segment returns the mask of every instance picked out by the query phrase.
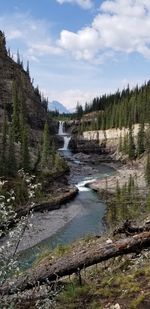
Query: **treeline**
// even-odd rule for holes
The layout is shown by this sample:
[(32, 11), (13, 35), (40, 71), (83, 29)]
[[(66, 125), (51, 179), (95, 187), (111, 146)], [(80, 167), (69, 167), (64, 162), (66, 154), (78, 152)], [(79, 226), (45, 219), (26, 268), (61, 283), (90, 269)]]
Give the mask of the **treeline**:
[[(40, 102), (46, 109), (47, 111), (48, 105), (48, 98), (45, 98), (44, 94), (40, 91), (38, 86), (38, 84), (35, 88), (33, 84), (34, 84), (34, 78), (31, 78), (30, 72), (30, 68), (29, 61), (27, 61), (27, 64), (25, 68), (24, 64), (22, 59), (21, 61), (21, 59), (19, 51), (17, 51), (17, 57), (16, 62), (22, 71), (23, 70), (25, 73), (27, 78), (28, 78), (32, 85), (34, 89), (35, 94), (39, 97), (40, 101)], [(13, 61), (13, 54), (12, 56), (9, 48), (7, 51), (7, 56), (11, 58)]]
[[(150, 123), (150, 81), (149, 81), (140, 87), (137, 86), (131, 90), (129, 86), (121, 91), (118, 90), (115, 94), (103, 95), (99, 97), (93, 99), (92, 103), (86, 103), (84, 109), (78, 103), (76, 110), (76, 114), (78, 118), (80, 118), (88, 113), (97, 112), (97, 117), (92, 120), (90, 125), (92, 129), (105, 130), (111, 128), (117, 128), (128, 127), (133, 124), (138, 123), (143, 123), (141, 122)], [(87, 130), (89, 126), (88, 122), (84, 124), (83, 130)]]
[(14, 80), (12, 88), (12, 111), (11, 118), (8, 122), (5, 107), (4, 105), (4, 110), (2, 122), (2, 129), (0, 133), (0, 176), (6, 176), (15, 177), (18, 169), (22, 169), (26, 172), (40, 172), (59, 171), (65, 168), (65, 164), (64, 160), (60, 157), (56, 150), (54, 141), (53, 137), (50, 132), (48, 121), (45, 122), (45, 124), (42, 137), (37, 148), (33, 150), (30, 144), (30, 128), (28, 124), (28, 117), (27, 113), (25, 95), (20, 82), (20, 84), (15, 81)]
[[(150, 210), (150, 190), (148, 190), (143, 196), (143, 188), (142, 188), (138, 186), (137, 175), (132, 176), (131, 174), (127, 182), (121, 187), (120, 186), (118, 181), (117, 180), (116, 185), (115, 192), (110, 196), (107, 191), (107, 178), (106, 181), (106, 188), (102, 194), (103, 194), (103, 196), (107, 202), (107, 207), (108, 205), (106, 216), (106, 221), (109, 227), (113, 228), (118, 224), (127, 220), (132, 219), (132, 220), (137, 218), (141, 215), (149, 214)], [(146, 180), (147, 182), (147, 177)]]

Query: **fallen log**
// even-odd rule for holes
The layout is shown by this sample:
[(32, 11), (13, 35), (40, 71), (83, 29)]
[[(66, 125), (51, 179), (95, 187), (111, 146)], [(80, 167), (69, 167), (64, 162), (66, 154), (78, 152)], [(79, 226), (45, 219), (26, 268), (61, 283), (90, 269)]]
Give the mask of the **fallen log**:
[(139, 234), (116, 241), (110, 243), (106, 242), (102, 244), (97, 239), (97, 242), (92, 244), (90, 248), (86, 246), (79, 250), (74, 251), (70, 253), (66, 254), (62, 257), (57, 259), (52, 265), (49, 260), (40, 264), (37, 268), (29, 270), (26, 273), (15, 279), (12, 285), (8, 282), (3, 285), (0, 289), (0, 293), (5, 294), (11, 293), (15, 293), (18, 291), (23, 291), (27, 289), (30, 289), (37, 285), (37, 283), (40, 284), (47, 282), (47, 280), (52, 281), (57, 280), (58, 278), (78, 272), (82, 269), (107, 260), (111, 258), (127, 254), (141, 251), (142, 249), (150, 247), (150, 232), (144, 232)]
[(150, 231), (150, 222), (146, 222), (145, 225), (140, 226), (134, 225), (132, 221), (130, 220), (126, 220), (121, 227), (120, 227), (115, 230), (114, 229), (113, 236), (114, 236), (118, 234), (126, 234), (128, 236), (132, 236), (130, 235), (141, 233), (145, 231)]

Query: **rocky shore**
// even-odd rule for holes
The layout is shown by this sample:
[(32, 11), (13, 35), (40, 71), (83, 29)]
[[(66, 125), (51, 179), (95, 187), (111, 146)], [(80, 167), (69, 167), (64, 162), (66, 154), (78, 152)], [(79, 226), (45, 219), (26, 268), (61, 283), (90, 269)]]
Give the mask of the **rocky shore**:
[(89, 187), (95, 191), (100, 193), (107, 188), (107, 192), (113, 193), (115, 192), (117, 183), (118, 183), (120, 187), (124, 187), (122, 186), (127, 183), (131, 175), (136, 180), (137, 186), (141, 189), (146, 189), (146, 185), (144, 169), (145, 164), (144, 163), (144, 157), (143, 159), (137, 162), (122, 164), (124, 165), (118, 165), (118, 163), (112, 162), (114, 163), (109, 163), (109, 166), (113, 167), (116, 171), (116, 174), (112, 176), (103, 178), (104, 179), (98, 179), (93, 182), (90, 184), (88, 184)]
[[(15, 219), (9, 220), (9, 228), (12, 228), (15, 224), (16, 226), (16, 219), (19, 219), (23, 216), (26, 216), (29, 212), (33, 211), (34, 212), (38, 212), (40, 213), (46, 211), (51, 211), (59, 209), (61, 206), (70, 201), (78, 194), (78, 189), (76, 186), (72, 185), (67, 185), (69, 186), (64, 186), (56, 189), (54, 193), (47, 196), (45, 199), (38, 203), (34, 203), (33, 205), (30, 204), (24, 205), (18, 208), (16, 217), (15, 218)], [(4, 227), (1, 223), (0, 227), (3, 231)]]

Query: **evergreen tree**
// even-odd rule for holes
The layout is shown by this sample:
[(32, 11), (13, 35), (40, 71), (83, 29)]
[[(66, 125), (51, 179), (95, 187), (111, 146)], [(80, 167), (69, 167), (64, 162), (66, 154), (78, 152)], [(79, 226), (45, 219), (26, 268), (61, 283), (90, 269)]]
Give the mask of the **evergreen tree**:
[(78, 102), (76, 108), (76, 113), (77, 119), (81, 119), (83, 114), (83, 110), (82, 105), (81, 106)]
[(124, 154), (128, 154), (129, 144), (129, 134), (127, 133), (128, 134), (124, 134), (123, 145), (122, 149)]
[(16, 160), (15, 151), (14, 139), (12, 127), (10, 126), (9, 130), (9, 134), (8, 149), (8, 175), (13, 176), (16, 174), (17, 168)]
[(50, 145), (49, 134), (49, 130), (47, 120), (44, 127), (43, 140), (42, 153), (41, 160), (42, 166), (45, 167), (48, 165), (48, 162), (50, 154)]
[(22, 133), (21, 146), (21, 166), (24, 170), (25, 172), (29, 172), (31, 170), (30, 161), (30, 155), (29, 151), (28, 138), (27, 128), (25, 126), (24, 129)]
[(52, 165), (54, 166), (55, 165), (55, 161), (56, 149), (54, 139), (51, 144), (51, 147), (50, 152), (52, 156)]
[(3, 122), (2, 133), (2, 137), (1, 149), (0, 162), (0, 174), (4, 176), (7, 174), (7, 126), (6, 113), (4, 109)]
[(16, 82), (14, 82), (13, 85), (13, 112), (12, 119), (13, 133), (15, 141), (18, 142), (20, 138), (20, 131), (19, 114), (19, 106), (18, 95), (17, 91)]
[(29, 61), (27, 61), (27, 64), (26, 71), (29, 77), (30, 77), (30, 72), (29, 65)]
[(148, 185), (150, 185), (150, 155), (148, 152), (146, 165), (145, 172), (145, 178)]
[(148, 125), (148, 127), (145, 133), (145, 148), (146, 152), (150, 154), (150, 125)]
[(145, 123), (150, 123), (150, 109), (149, 105), (150, 89), (150, 81), (147, 83), (140, 87), (136, 86), (136, 87), (130, 90), (129, 86), (121, 91), (118, 90), (116, 93), (108, 95), (105, 94), (98, 98), (93, 99), (92, 103), (86, 103), (84, 113), (89, 113), (95, 111), (100, 112), (98, 117), (99, 129), (106, 129), (116, 127), (122, 128), (123, 127), (129, 127), (129, 124), (133, 124), (141, 122), (144, 120)]
[(118, 151), (121, 152), (123, 151), (123, 145), (122, 134), (120, 132), (119, 142)]
[(132, 193), (133, 193), (135, 187), (134, 180), (134, 179), (130, 173), (130, 176), (128, 182), (128, 192), (130, 196), (131, 194)]
[(55, 154), (55, 164), (54, 164), (56, 171), (61, 171), (67, 168), (67, 164), (65, 160), (60, 156), (58, 152)]
[(144, 154), (145, 148), (145, 135), (144, 126), (144, 122), (142, 122), (139, 127), (139, 129), (137, 141), (137, 155), (140, 156), (143, 152)]
[(20, 65), (21, 65), (21, 63), (19, 51), (17, 51), (17, 64)]
[(128, 152), (128, 156), (130, 160), (134, 160), (135, 158), (135, 147), (133, 135), (132, 127), (130, 124), (129, 131), (129, 145)]

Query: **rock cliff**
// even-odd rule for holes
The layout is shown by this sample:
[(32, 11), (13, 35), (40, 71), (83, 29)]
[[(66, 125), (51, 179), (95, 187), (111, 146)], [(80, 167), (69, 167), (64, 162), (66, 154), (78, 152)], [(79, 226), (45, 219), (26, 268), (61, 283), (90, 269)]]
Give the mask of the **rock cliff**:
[(41, 100), (41, 97), (38, 91), (33, 86), (30, 79), (29, 73), (24, 70), (22, 65), (15, 62), (9, 55), (7, 51), (6, 46), (5, 38), (4, 34), (0, 30), (0, 130), (1, 130), (3, 119), (4, 109), (5, 109), (8, 122), (10, 122), (12, 117), (13, 108), (12, 97), (13, 90), (13, 86), (14, 80), (16, 84), (17, 90), (21, 89), (23, 96), (24, 105), (26, 110), (26, 114), (27, 122), (29, 126), (30, 143), (36, 145), (41, 135), (46, 118), (47, 114), (47, 108)]

